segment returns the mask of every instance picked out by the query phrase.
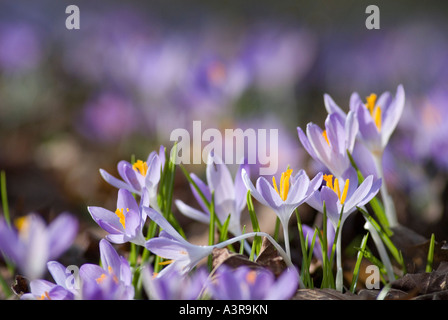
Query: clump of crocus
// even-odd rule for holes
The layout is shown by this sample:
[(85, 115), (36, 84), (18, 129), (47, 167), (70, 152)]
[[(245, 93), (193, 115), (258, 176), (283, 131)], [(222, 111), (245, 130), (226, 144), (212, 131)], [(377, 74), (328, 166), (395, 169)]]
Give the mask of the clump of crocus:
[(233, 235), (241, 235), (241, 213), (246, 205), (246, 188), (242, 180), (241, 173), (243, 169), (249, 171), (249, 165), (245, 164), (240, 165), (234, 180), (232, 178), (229, 170), (220, 157), (211, 153), (208, 158), (206, 173), (207, 181), (207, 185), (199, 178), (195, 174), (191, 174), (190, 176), (208, 202), (206, 204), (194, 186), (190, 185), (193, 194), (203, 210), (202, 212), (191, 207), (180, 200), (175, 201), (176, 205), (180, 212), (189, 217), (198, 221), (209, 224), (210, 220), (210, 206), (213, 191), (214, 195), (214, 210), (219, 221), (223, 224), (230, 214), (228, 229)]
[(41, 216), (35, 213), (16, 219), (14, 225), (9, 225), (4, 218), (0, 218), (0, 251), (7, 256), (12, 263), (17, 266), (21, 273), (31, 280), (39, 278), (44, 274), (47, 262), (58, 258), (71, 246), (76, 237), (78, 229), (78, 220), (70, 214), (65, 212), (58, 215), (48, 226)]

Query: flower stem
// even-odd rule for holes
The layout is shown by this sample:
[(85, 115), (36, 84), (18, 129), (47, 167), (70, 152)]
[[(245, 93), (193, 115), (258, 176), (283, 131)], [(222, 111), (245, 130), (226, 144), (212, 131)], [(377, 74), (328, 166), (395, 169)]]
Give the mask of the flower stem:
[(384, 208), (390, 227), (396, 227), (398, 224), (396, 213), (393, 201), (388, 192), (388, 190), (384, 175), (382, 161), (383, 153), (373, 156), (378, 174), (382, 180), (381, 189), (381, 194), (384, 205)]

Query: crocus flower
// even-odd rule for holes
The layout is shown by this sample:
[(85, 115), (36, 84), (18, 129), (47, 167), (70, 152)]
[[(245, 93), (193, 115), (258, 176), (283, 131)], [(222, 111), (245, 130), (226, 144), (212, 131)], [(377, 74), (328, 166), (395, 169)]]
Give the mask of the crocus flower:
[[(241, 225), (240, 221), (241, 213), (246, 205), (246, 196), (247, 190), (242, 180), (241, 173), (243, 169), (248, 171), (250, 167), (246, 164), (240, 165), (235, 177), (235, 181), (233, 181), (230, 173), (227, 167), (217, 155), (210, 154), (208, 160), (206, 172), (207, 181), (207, 185), (195, 175), (191, 173), (191, 177), (206, 198), (210, 203), (212, 191), (214, 194), (215, 213), (221, 223), (224, 223), (230, 214), (228, 230), (235, 235), (241, 235)], [(209, 223), (210, 219), (210, 212), (208, 207), (199, 195), (194, 186), (190, 186), (194, 196), (202, 208), (204, 212), (195, 209), (187, 205), (179, 199), (175, 201), (177, 208), (185, 215), (201, 222)]]
[(53, 278), (55, 283), (45, 280), (37, 279), (30, 281), (30, 293), (27, 293), (21, 296), (21, 299), (28, 300), (74, 300), (78, 294), (79, 284), (80, 286), (79, 279), (74, 278), (78, 275), (72, 275), (72, 272), (67, 272), (67, 268), (58, 262), (56, 261), (51, 261), (47, 263), (48, 269)]
[(297, 128), (300, 141), (312, 158), (321, 163), (332, 173), (337, 177), (342, 177), (346, 170), (351, 167), (351, 163), (347, 154), (347, 150), (352, 154), (355, 144), (356, 138), (358, 131), (358, 122), (355, 113), (350, 110), (344, 122), (341, 122), (341, 115), (338, 113), (332, 113), (328, 115), (325, 121), (325, 130), (322, 130), (317, 124), (310, 123), (306, 126), (306, 135), (300, 127)]
[(177, 270), (183, 274), (187, 273), (203, 259), (211, 254), (214, 248), (223, 248), (235, 242), (240, 241), (249, 237), (258, 236), (266, 237), (274, 246), (287, 265), (290, 267), (293, 265), (289, 257), (270, 235), (263, 232), (254, 232), (244, 234), (214, 245), (203, 246), (191, 244), (180, 235), (175, 229), (160, 213), (149, 207), (143, 207), (144, 212), (162, 229), (158, 237), (151, 238), (146, 243), (146, 248), (155, 254), (168, 260), (169, 265), (156, 275), (158, 278), (169, 272), (173, 269)]
[[(327, 217), (333, 225), (336, 230), (340, 221), (339, 227), (341, 231), (345, 221), (351, 213), (355, 211), (357, 207), (362, 207), (372, 199), (378, 192), (381, 186), (381, 179), (374, 180), (372, 175), (366, 177), (362, 183), (358, 186), (357, 172), (353, 169), (347, 171), (345, 175), (346, 179), (342, 180), (335, 178), (331, 175), (324, 175), (323, 179), (327, 183), (320, 190), (315, 192), (307, 201), (309, 205), (322, 213), (325, 205)], [(342, 291), (342, 273), (341, 250), (341, 232), (336, 240), (337, 268), (336, 285), (336, 289)]]
[[(143, 246), (146, 240), (142, 233), (142, 229), (146, 219), (146, 215), (142, 212), (140, 207), (137, 203), (131, 192), (125, 189), (119, 189), (117, 200), (117, 207), (115, 211), (111, 211), (101, 207), (89, 206), (88, 210), (92, 217), (99, 226), (109, 233), (106, 237), (109, 241), (119, 244), (121, 243), (130, 242)], [(140, 201), (144, 202), (144, 198)]]
[(320, 187), (322, 179), (322, 173), (318, 173), (311, 181), (304, 170), (300, 170), (294, 177), (292, 174), (293, 170), (289, 169), (282, 174), (279, 186), (278, 187), (274, 176), (272, 180), (272, 185), (263, 177), (259, 177), (255, 187), (246, 172), (243, 168), (242, 173), (242, 177), (247, 189), (250, 190), (252, 196), (262, 204), (273, 209), (279, 218), (282, 224), (284, 232), (286, 251), (289, 256), (288, 224), (290, 218), (294, 210), (303, 203)]
[(244, 266), (234, 269), (222, 264), (217, 270), (214, 278), (210, 283), (208, 288), (213, 299), (220, 300), (286, 300), (291, 298), (297, 290), (299, 284), (298, 273), (292, 270), (287, 269), (276, 279), (274, 275), (267, 269), (254, 269)]
[(15, 226), (9, 226), (3, 218), (0, 218), (0, 249), (19, 269), (23, 274), (31, 280), (36, 279), (42, 276), (46, 268), (46, 264), (49, 260), (56, 259), (66, 251), (72, 244), (76, 236), (78, 228), (78, 221), (71, 215), (67, 213), (62, 213), (47, 226), (42, 217), (36, 214), (32, 214), (19, 218), (15, 222)]
[(169, 259), (171, 263), (160, 272), (159, 277), (166, 273), (171, 269), (176, 269), (184, 273), (189, 272), (198, 262), (212, 253), (214, 246), (200, 246), (192, 244), (185, 240), (165, 218), (161, 214), (149, 207), (143, 207), (144, 212), (162, 229), (158, 237), (155, 237), (148, 240), (145, 245), (148, 250), (164, 258)]
[(358, 94), (355, 92), (351, 99), (358, 119), (359, 125), (360, 138), (373, 154), (382, 155), (383, 151), (396, 127), (404, 109), (405, 99), (405, 93), (402, 85), (399, 84), (395, 97), (392, 97), (390, 93), (386, 92), (382, 94), (377, 98), (377, 94), (372, 94), (366, 97), (366, 103), (364, 104)]
[(152, 267), (148, 266), (143, 272), (143, 286), (149, 298), (153, 300), (194, 300), (199, 298), (203, 291), (207, 282), (208, 276), (208, 272), (203, 268), (198, 269), (195, 273), (186, 275), (174, 269), (171, 270), (160, 277), (155, 277)]
[(83, 282), (82, 287), (82, 298), (86, 300), (98, 300), (102, 299), (125, 300), (133, 299), (134, 295), (134, 288), (132, 285), (132, 272), (128, 262), (124, 257), (119, 255), (110, 243), (106, 240), (102, 239), (99, 244), (102, 267), (94, 264), (85, 264), (81, 266), (79, 276)]
[(164, 147), (161, 146), (158, 154), (154, 151), (150, 153), (146, 161), (138, 160), (133, 164), (130, 163), (124, 160), (120, 161), (117, 166), (119, 174), (123, 180), (119, 180), (101, 168), (100, 173), (104, 180), (113, 186), (120, 189), (125, 189), (131, 192), (142, 196), (145, 189), (148, 196), (147, 200), (152, 207), (158, 210), (157, 199), (157, 189), (165, 161)]

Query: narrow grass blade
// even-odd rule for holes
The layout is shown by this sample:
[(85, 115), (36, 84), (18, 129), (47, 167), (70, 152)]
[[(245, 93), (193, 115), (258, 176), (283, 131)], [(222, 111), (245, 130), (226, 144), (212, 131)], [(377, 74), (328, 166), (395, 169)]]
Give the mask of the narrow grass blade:
[(363, 238), (361, 242), (361, 245), (359, 253), (358, 251), (357, 259), (353, 273), (352, 282), (351, 281), (350, 291), (355, 294), (356, 287), (358, 280), (359, 276), (359, 272), (363, 256), (362, 252), (365, 251), (369, 235), (369, 233), (367, 233)]
[(429, 273), (432, 272), (433, 266), (434, 253), (435, 241), (435, 236), (433, 232), (431, 236), (430, 244), (427, 257), (426, 269), (425, 271)]

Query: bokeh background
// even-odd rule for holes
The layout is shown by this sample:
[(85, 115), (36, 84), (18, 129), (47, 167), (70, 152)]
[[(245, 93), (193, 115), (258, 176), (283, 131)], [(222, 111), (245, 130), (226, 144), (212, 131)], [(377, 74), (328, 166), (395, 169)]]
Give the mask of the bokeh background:
[[(116, 175), (116, 164), (123, 159), (130, 160), (131, 155), (143, 159), (161, 144), (171, 148), (170, 133), (175, 128), (191, 129), (193, 120), (201, 120), (204, 128), (273, 128), (279, 130), (279, 171), (287, 167), (316, 169), (298, 140), (296, 128), (312, 121), (322, 125), (326, 114), (322, 95), (327, 92), (344, 110), (348, 110), (349, 95), (355, 90), (365, 97), (372, 92), (395, 91), (398, 84), (403, 84), (406, 91), (406, 108), (385, 155), (387, 180), (396, 203), (400, 221), (426, 236), (435, 231), (437, 239), (446, 239), (448, 224), (447, 205), (448, 135), (448, 5), (442, 1), (375, 1), (380, 8), (381, 30), (367, 30), (365, 26), (367, 2), (363, 1), (133, 1), (19, 1), (1, 0), (0, 5), (0, 169), (6, 172), (10, 207), (13, 217), (36, 211), (48, 216), (67, 210), (76, 214), (88, 225), (90, 221), (87, 204), (114, 208), (117, 192), (102, 180), (97, 169), (102, 168)], [(77, 4), (81, 13), (81, 30), (67, 30), (65, 8), (71, 4)], [(189, 191), (180, 172), (176, 181), (176, 198)], [(205, 165), (188, 166), (190, 171), (203, 172)]]

